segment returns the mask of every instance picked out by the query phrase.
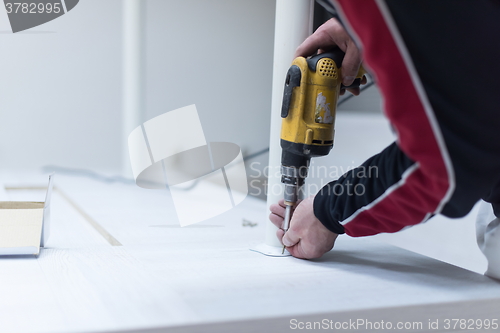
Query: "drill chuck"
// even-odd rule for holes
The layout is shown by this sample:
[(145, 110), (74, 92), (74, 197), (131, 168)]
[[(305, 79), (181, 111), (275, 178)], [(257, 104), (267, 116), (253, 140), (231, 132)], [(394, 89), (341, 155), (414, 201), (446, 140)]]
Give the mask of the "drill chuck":
[(304, 180), (307, 176), (307, 166), (302, 167), (298, 168), (291, 166), (281, 166), (281, 182), (285, 184), (284, 195), (284, 199), (285, 203), (293, 203), (297, 202), (298, 198), (298, 191), (304, 183)]

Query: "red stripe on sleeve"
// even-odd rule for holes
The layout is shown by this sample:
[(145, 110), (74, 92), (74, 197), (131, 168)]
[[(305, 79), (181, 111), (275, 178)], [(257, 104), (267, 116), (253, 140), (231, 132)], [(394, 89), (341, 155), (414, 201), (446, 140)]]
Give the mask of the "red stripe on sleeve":
[[(355, 213), (352, 219), (348, 219), (344, 225), (347, 234), (354, 236), (363, 236), (376, 234), (382, 232), (396, 232), (406, 226), (420, 223), (430, 214), (437, 210), (449, 191), (450, 187), (449, 174), (445, 161), (447, 154), (443, 145), (439, 145), (440, 132), (437, 126), (432, 127), (433, 115), (429, 107), (426, 113), (425, 104), (415, 84), (416, 78), (411, 76), (411, 63), (405, 62), (404, 55), (398, 45), (398, 40), (391, 30), (390, 23), (386, 22), (382, 9), (374, 0), (355, 1), (351, 0), (337, 0), (344, 14), (363, 47), (364, 61), (376, 76), (377, 82), (385, 102), (384, 108), (387, 116), (398, 132), (400, 148), (409, 158), (418, 163), (418, 167), (396, 188), (385, 193), (382, 198), (369, 208)], [(399, 46), (405, 48), (400, 42)]]

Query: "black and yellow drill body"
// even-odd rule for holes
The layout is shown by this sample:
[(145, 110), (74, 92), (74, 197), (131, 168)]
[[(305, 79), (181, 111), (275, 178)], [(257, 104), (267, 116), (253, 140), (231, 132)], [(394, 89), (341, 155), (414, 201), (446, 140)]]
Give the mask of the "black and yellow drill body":
[[(312, 157), (328, 155), (333, 146), (334, 140), (334, 128), (337, 102), (342, 83), (342, 79), (340, 65), (345, 54), (339, 49), (335, 49), (309, 58), (299, 57), (295, 59), (287, 73), (281, 114), (282, 119), (281, 142), (282, 151), (281, 180), (285, 185), (284, 201), (287, 207), (284, 230), (288, 229), (288, 222), (290, 211), (289, 207), (294, 205), (298, 198), (298, 193), (305, 180), (311, 156)], [(365, 72), (361, 67), (354, 83), (350, 87), (359, 86), (361, 79)]]

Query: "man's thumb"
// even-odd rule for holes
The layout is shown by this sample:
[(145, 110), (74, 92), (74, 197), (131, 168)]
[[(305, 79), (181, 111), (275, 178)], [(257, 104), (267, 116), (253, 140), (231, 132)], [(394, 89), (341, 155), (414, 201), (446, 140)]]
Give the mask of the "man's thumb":
[(290, 228), (284, 235), (282, 239), (282, 243), (287, 247), (289, 247), (293, 246), (298, 243), (299, 239), (292, 231)]

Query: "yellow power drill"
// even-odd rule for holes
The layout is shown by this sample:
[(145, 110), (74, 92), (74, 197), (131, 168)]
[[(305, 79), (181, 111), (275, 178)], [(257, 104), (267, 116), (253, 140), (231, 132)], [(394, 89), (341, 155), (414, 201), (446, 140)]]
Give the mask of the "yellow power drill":
[(361, 66), (352, 85), (348, 87), (343, 86), (340, 66), (345, 54), (338, 47), (330, 51), (307, 58), (301, 57), (294, 59), (286, 77), (281, 114), (282, 119), (281, 138), (282, 155), (281, 164), (281, 182), (285, 184), (284, 195), (284, 200), (286, 207), (283, 229), (288, 231), (292, 206), (298, 201), (299, 192), (307, 176), (310, 158), (328, 155), (333, 146), (336, 109), (340, 88), (350, 88), (359, 86), (365, 71)]

